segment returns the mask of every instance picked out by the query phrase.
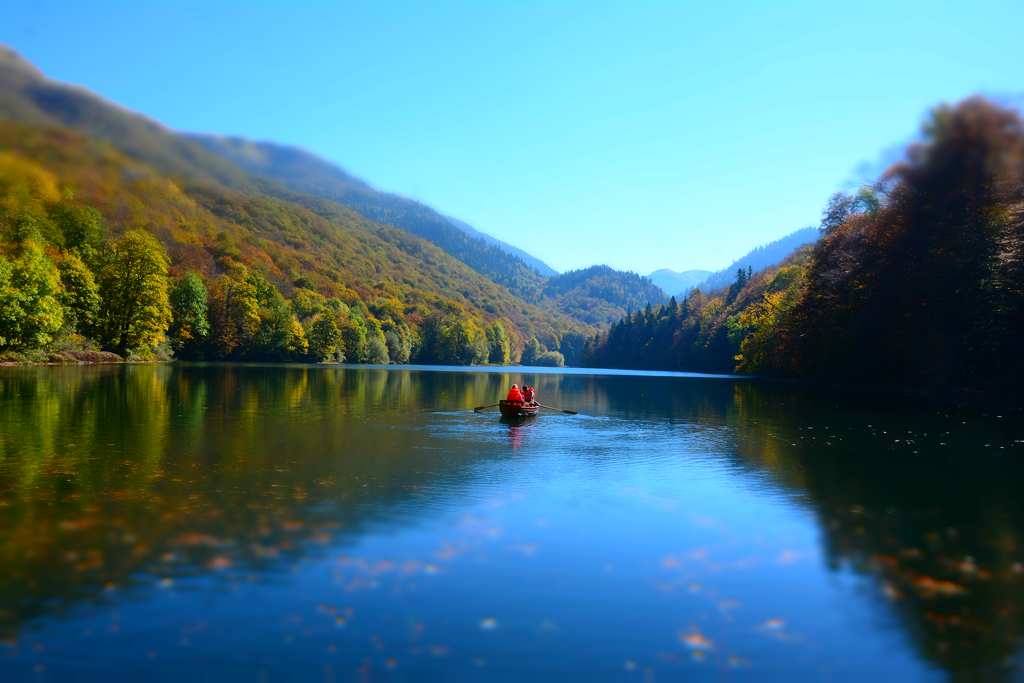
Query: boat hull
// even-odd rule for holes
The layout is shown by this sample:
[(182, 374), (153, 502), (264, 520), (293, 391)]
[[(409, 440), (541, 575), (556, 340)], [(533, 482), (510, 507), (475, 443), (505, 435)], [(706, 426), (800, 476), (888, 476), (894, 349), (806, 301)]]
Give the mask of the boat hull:
[(515, 418), (528, 417), (537, 415), (539, 410), (539, 405), (535, 403), (513, 402), (503, 400), (498, 404), (503, 417)]

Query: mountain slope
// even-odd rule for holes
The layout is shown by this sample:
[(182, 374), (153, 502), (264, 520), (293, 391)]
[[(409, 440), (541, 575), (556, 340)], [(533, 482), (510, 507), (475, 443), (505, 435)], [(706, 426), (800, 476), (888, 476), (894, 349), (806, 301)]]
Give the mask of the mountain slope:
[[(121, 108), (84, 89), (50, 80), (10, 48), (0, 46), (0, 118), (38, 125), (61, 125), (110, 142), (127, 155), (172, 176), (218, 182), (234, 190), (279, 195), (283, 186), (298, 194), (310, 194), (339, 202), (378, 222), (392, 224), (432, 241), (468, 265), (523, 296), (536, 297), (543, 281), (539, 273), (498, 245), (472, 235), (428, 207), (411, 200), (375, 191), (369, 185), (308, 153), (278, 145), (176, 133), (143, 116)], [(288, 199), (296, 202), (300, 197), (293, 193)], [(274, 183), (260, 182), (261, 177)]]
[(88, 138), (63, 128), (32, 126), (0, 120), (0, 146), (6, 156), (8, 172), (19, 173), (21, 169), (49, 180), (77, 203), (97, 208), (115, 234), (139, 226), (156, 235), (169, 251), (174, 273), (194, 270), (211, 280), (238, 262), (263, 273), (288, 297), (300, 285), (325, 295), (339, 297), (350, 306), (372, 310), (389, 310), (415, 328), (432, 313), (466, 315), (481, 321), (502, 320), (517, 344), (534, 335), (554, 344), (566, 330), (583, 328), (572, 320), (527, 303), (428, 242), (392, 226), (377, 224), (350, 210), (337, 206), (332, 220), (279, 198), (239, 192), (211, 182), (175, 181), (144, 164), (124, 156), (107, 143)]
[(504, 242), (486, 233), (482, 232), (465, 222), (450, 216), (444, 216), (448, 221), (472, 237), (478, 238), (496, 246), (508, 253), (517, 257), (529, 266), (545, 277), (551, 277), (558, 275), (558, 271), (551, 267), (547, 263), (519, 248)]
[[(294, 191), (332, 200), (347, 206), (376, 221), (398, 226), (432, 242), (476, 270), (522, 296), (533, 297), (537, 295), (541, 282), (540, 273), (510, 251), (511, 247), (494, 238), (487, 239), (467, 224), (449, 219), (427, 206), (407, 198), (379, 191), (334, 165), (304, 150), (268, 142), (256, 142), (234, 137), (190, 135), (190, 139), (202, 144), (207, 150), (239, 166), (249, 172), (276, 182)], [(547, 272), (553, 269), (540, 263)]]
[(712, 275), (712, 271), (698, 270), (692, 270), (677, 272), (670, 269), (660, 269), (650, 274), (648, 278), (668, 295), (684, 295)]
[(36, 125), (60, 125), (80, 131), (90, 136), (110, 141), (127, 156), (149, 163), (165, 173), (175, 176), (186, 176), (199, 180), (214, 180), (237, 189), (253, 189), (253, 183), (246, 173), (231, 163), (209, 152), (199, 144), (179, 135), (149, 119), (119, 107), (84, 89), (49, 80), (41, 72), (11, 49), (0, 45), (0, 118)]
[(663, 291), (649, 280), (634, 273), (617, 271), (604, 264), (565, 273), (550, 279), (546, 282), (543, 292), (545, 303), (591, 325), (605, 325), (617, 320), (631, 310), (637, 310), (649, 304), (664, 303), (668, 298)]
[[(619, 318), (628, 308), (659, 300), (664, 295), (640, 276), (607, 269), (587, 270), (596, 279), (585, 285), (576, 275), (567, 280), (549, 279), (495, 243), (469, 235), (463, 222), (448, 218), (415, 201), (374, 191), (369, 185), (326, 162), (294, 148), (222, 138), (199, 138), (178, 134), (141, 115), (123, 109), (83, 89), (51, 81), (11, 50), (0, 48), (0, 118), (37, 126), (65, 126), (83, 134), (93, 142), (102, 140), (147, 169), (142, 173), (159, 175), (187, 193), (228, 195), (266, 206), (283, 207), (280, 212), (303, 217), (290, 223), (287, 236), (260, 237), (259, 259), (277, 281), (302, 278), (306, 268), (322, 266), (319, 252), (297, 255), (287, 271), (274, 263), (276, 240), (308, 245), (302, 230), (327, 230), (306, 225), (311, 213), (344, 231), (357, 224), (411, 255), (432, 259), (423, 267), (440, 270), (449, 281), (432, 280), (428, 292), (456, 292), (487, 319), (502, 317), (521, 330), (509, 330), (514, 337), (535, 335), (556, 345), (559, 330), (580, 329)], [(455, 258), (445, 261), (424, 246), (431, 242)], [(383, 253), (390, 266), (375, 266), (390, 275), (398, 262)], [(194, 251), (200, 262), (213, 257), (200, 255), (209, 245), (205, 243)], [(366, 285), (343, 279), (344, 286), (357, 289)], [(583, 287), (575, 292), (563, 285), (570, 280)], [(324, 287), (329, 277), (325, 270), (316, 279)], [(477, 299), (482, 287), (490, 293), (483, 299)], [(339, 248), (339, 263), (344, 264), (344, 248)], [(226, 238), (233, 239), (234, 229), (225, 229)], [(289, 180), (290, 185), (273, 178), (273, 174)], [(367, 246), (363, 235), (357, 241)], [(466, 276), (472, 284), (460, 282)]]
[(745, 270), (749, 268), (756, 272), (780, 263), (802, 246), (816, 242), (820, 236), (820, 231), (814, 227), (808, 227), (796, 231), (779, 239), (756, 248), (734, 262), (726, 268), (712, 274), (696, 286), (704, 292), (713, 291), (729, 285), (736, 279), (736, 272), (741, 269)]

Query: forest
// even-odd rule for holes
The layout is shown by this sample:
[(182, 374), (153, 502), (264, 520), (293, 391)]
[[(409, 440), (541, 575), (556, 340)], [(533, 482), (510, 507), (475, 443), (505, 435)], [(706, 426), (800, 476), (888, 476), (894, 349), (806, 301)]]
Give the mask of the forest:
[[(106, 147), (64, 130), (0, 124), (0, 349), (0, 361), (80, 359), (99, 349), (134, 359), (270, 360), (470, 364), (511, 362), (524, 331), (558, 344), (551, 327), (526, 322), (524, 315), (540, 320), (541, 312), (520, 304), (484, 278), (474, 278), (432, 247), (381, 226), (354, 225), (351, 233), (277, 200), (233, 194), (213, 184), (184, 188)], [(265, 234), (273, 229), (292, 249), (271, 249)], [(318, 250), (322, 268), (305, 265)], [(446, 272), (454, 283), (439, 279)]]
[(930, 392), (1012, 397), (1024, 375), (1024, 363), (1017, 347), (1024, 324), (1024, 125), (1018, 112), (982, 98), (971, 98), (953, 106), (940, 106), (931, 112), (917, 141), (875, 183), (852, 194), (836, 193), (823, 210), (820, 241), (796, 252), (783, 263), (760, 272), (738, 270), (732, 286), (712, 292), (695, 291), (682, 300), (632, 312), (586, 343), (584, 362), (591, 366), (744, 373), (809, 379), (817, 382), (886, 385)]

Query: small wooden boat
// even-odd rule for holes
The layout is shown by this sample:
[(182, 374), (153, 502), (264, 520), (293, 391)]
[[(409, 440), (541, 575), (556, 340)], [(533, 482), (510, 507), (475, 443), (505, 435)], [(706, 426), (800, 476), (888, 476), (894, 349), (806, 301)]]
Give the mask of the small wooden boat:
[(540, 407), (536, 402), (529, 403), (518, 401), (511, 401), (503, 400), (499, 402), (500, 411), (503, 417), (514, 418), (528, 417), (537, 415)]

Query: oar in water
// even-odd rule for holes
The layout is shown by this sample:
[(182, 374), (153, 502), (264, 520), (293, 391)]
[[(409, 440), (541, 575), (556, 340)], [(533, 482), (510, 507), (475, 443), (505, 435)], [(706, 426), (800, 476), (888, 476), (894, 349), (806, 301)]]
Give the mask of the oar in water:
[(499, 403), (495, 403), (495, 404), (480, 406), (473, 408), (474, 412), (479, 412), (482, 410), (490, 408), (496, 407), (500, 404)]
[(578, 415), (577, 411), (565, 409), (558, 408), (538, 403), (539, 406), (551, 410), (553, 410), (572, 415)]

